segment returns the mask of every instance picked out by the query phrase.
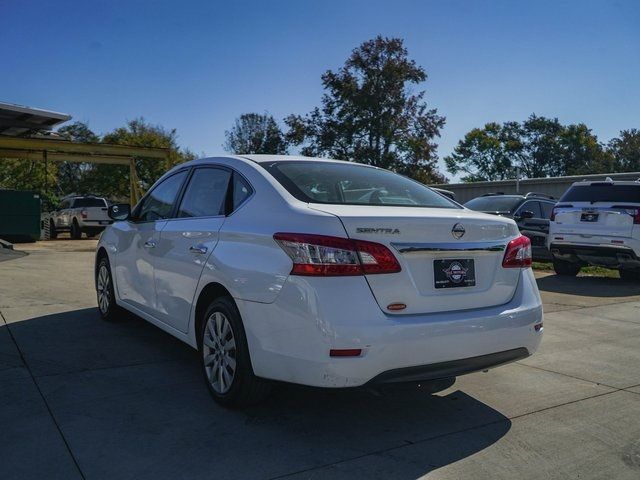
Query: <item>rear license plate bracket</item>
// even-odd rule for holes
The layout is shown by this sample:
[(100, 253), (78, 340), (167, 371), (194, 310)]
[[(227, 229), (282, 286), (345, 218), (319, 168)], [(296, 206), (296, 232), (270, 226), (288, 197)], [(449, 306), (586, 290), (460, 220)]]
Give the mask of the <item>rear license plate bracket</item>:
[(475, 268), (474, 259), (437, 259), (433, 261), (434, 275), (434, 286), (436, 289), (447, 288), (455, 288), (472, 287), (476, 285), (475, 276)]
[(581, 216), (580, 221), (583, 222), (597, 222), (598, 220), (599, 214), (586, 212), (587, 213), (582, 213)]

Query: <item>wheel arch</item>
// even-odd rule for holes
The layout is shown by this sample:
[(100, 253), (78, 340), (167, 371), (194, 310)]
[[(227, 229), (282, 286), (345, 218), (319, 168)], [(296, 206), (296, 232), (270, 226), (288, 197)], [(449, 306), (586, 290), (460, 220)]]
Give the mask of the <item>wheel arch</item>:
[(197, 347), (200, 348), (200, 341), (201, 341), (199, 333), (201, 328), (205, 311), (210, 303), (217, 298), (224, 297), (228, 298), (237, 306), (233, 297), (227, 288), (217, 282), (209, 283), (201, 290), (196, 303), (194, 315), (194, 330)]

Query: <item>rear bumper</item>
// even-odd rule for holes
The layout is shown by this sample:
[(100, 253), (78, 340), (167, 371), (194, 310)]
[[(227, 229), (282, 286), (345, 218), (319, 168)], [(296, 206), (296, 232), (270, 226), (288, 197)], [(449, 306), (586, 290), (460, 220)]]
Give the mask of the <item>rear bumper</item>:
[[(535, 352), (541, 340), (542, 332), (533, 327), (543, 321), (542, 304), (532, 271), (527, 269), (520, 272), (519, 284), (513, 297), (508, 303), (499, 306), (434, 314), (412, 315), (387, 315), (377, 306), (364, 277), (335, 277), (331, 278), (289, 277), (275, 301), (269, 304), (236, 300), (244, 321), (254, 372), (259, 376), (276, 380), (322, 387), (355, 387), (370, 383), (428, 380), (464, 374), (517, 360)], [(358, 357), (329, 357), (329, 349), (361, 348), (363, 353)]]
[(589, 242), (569, 239), (567, 235), (563, 235), (564, 241), (552, 241), (549, 248), (554, 258), (561, 260), (571, 261), (616, 268), (619, 267), (640, 267), (640, 259), (634, 249), (632, 244), (624, 245), (612, 245), (611, 240), (600, 237)]
[[(112, 224), (114, 222), (110, 220), (104, 220), (100, 221), (94, 220), (84, 220), (80, 223), (80, 227), (84, 229), (86, 228), (97, 229), (103, 229)], [(105, 223), (100, 223), (102, 222), (107, 222)]]
[(515, 349), (468, 358), (427, 365), (402, 368), (388, 371), (378, 375), (368, 382), (373, 385), (406, 382), (414, 382), (427, 381), (454, 377), (491, 368), (513, 362), (528, 357), (529, 353), (526, 348), (520, 347)]

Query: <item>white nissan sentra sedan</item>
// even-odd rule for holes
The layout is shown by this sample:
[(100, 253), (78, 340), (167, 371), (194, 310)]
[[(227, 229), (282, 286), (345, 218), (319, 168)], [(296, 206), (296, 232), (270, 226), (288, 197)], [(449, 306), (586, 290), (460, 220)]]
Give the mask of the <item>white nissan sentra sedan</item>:
[(105, 230), (98, 244), (95, 272), (99, 311), (106, 320), (117, 318), (121, 308), (134, 313), (199, 350), (205, 380), (213, 398), (225, 405), (244, 405), (264, 398), (272, 380), (329, 388), (385, 385), (400, 382), (429, 383), (504, 364), (532, 355), (541, 341), (543, 312), (540, 297), (531, 268), (531, 246), (512, 220), (474, 212), (417, 182), (386, 170), (348, 162), (301, 157), (252, 155), (208, 158), (181, 164), (161, 177), (131, 212), (128, 205), (113, 205), (108, 213), (116, 222)]

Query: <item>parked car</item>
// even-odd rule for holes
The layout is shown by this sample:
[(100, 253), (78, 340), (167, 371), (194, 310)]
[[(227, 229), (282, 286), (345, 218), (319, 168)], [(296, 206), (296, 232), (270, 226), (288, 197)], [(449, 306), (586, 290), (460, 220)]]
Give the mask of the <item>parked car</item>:
[(472, 212), (417, 182), (383, 169), (347, 162), (296, 157), (257, 156), (206, 158), (178, 165), (161, 178), (132, 211), (124, 204), (110, 206), (110, 216), (117, 221), (105, 230), (98, 244), (95, 267), (99, 312), (107, 321), (118, 317), (121, 307), (134, 313), (199, 350), (204, 379), (214, 399), (225, 405), (241, 405), (254, 402), (265, 396), (272, 380), (329, 388), (388, 385), (398, 382), (441, 382), (527, 357), (537, 349), (542, 333), (542, 304), (531, 268), (530, 240), (520, 234), (513, 220)]
[(438, 193), (447, 197), (453, 200), (456, 200), (455, 193), (449, 190), (444, 189), (436, 187), (430, 187), (430, 188)]
[(621, 278), (631, 280), (640, 281), (640, 181), (613, 181), (609, 178), (605, 181), (575, 182), (561, 198), (553, 211), (550, 228), (549, 247), (554, 259), (554, 268), (557, 274), (575, 276), (584, 265), (595, 265), (619, 270)]
[(108, 203), (105, 198), (93, 196), (73, 196), (62, 199), (58, 208), (49, 214), (49, 224), (50, 238), (56, 238), (59, 232), (69, 231), (72, 239), (80, 239), (84, 232), (88, 237), (92, 237), (103, 231), (105, 227), (114, 222), (108, 217)]
[(486, 194), (466, 202), (464, 206), (473, 210), (511, 218), (515, 220), (521, 233), (531, 240), (534, 261), (551, 261), (552, 257), (547, 246), (547, 238), (549, 231), (549, 220), (556, 201), (554, 197), (540, 193), (530, 192), (524, 195), (507, 195), (499, 192)]

